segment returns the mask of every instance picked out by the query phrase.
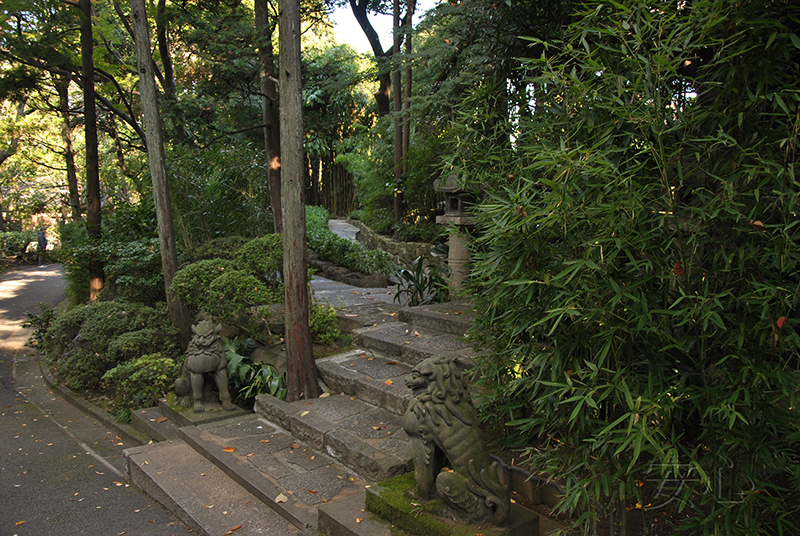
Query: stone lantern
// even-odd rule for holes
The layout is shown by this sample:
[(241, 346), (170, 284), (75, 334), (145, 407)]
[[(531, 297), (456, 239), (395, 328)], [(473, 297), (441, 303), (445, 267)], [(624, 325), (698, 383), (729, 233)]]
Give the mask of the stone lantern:
[(470, 272), (470, 253), (468, 247), (468, 231), (475, 225), (469, 214), (469, 208), (475, 201), (474, 197), (468, 194), (457, 182), (456, 175), (452, 172), (444, 181), (437, 179), (434, 183), (434, 189), (445, 194), (445, 214), (436, 217), (436, 224), (448, 224), (454, 227), (449, 239), (449, 249), (448, 262), (451, 272), (451, 288), (456, 291), (461, 290), (464, 282)]

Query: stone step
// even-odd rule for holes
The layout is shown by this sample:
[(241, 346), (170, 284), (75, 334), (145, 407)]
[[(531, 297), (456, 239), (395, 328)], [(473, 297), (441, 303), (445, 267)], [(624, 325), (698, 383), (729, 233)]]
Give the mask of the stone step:
[(413, 468), (408, 438), (402, 428), (399, 415), (366, 403), (353, 396), (337, 394), (308, 401), (303, 400), (292, 403), (288, 403), (269, 396), (257, 396), (255, 411), (269, 421), (274, 422), (317, 451), (323, 452), (347, 467), (369, 483), (376, 483), (396, 475), (405, 473)]
[(472, 366), (473, 351), (469, 343), (457, 336), (423, 327), (418, 327), (402, 322), (394, 322), (356, 329), (352, 333), (353, 345), (372, 350), (384, 355), (395, 358), (399, 361), (411, 365), (415, 365), (430, 357), (438, 356), (451, 358), (463, 368), (468, 368)]
[(418, 328), (423, 328), (460, 337), (464, 337), (468, 330), (474, 322), (473, 305), (470, 300), (458, 300), (439, 304), (435, 304), (417, 307), (405, 307), (397, 309), (399, 320)]
[(299, 534), (298, 528), (245, 490), (183, 441), (173, 440), (131, 448), (125, 451), (126, 471), (131, 482), (167, 508), (198, 534), (212, 536), (230, 533), (233, 529), (237, 535), (254, 535), (295, 536)]
[(131, 415), (131, 423), (133, 428), (142, 432), (155, 441), (165, 441), (179, 439), (178, 425), (173, 421), (166, 417), (158, 406), (139, 410), (134, 410)]
[(411, 366), (370, 350), (355, 349), (345, 353), (317, 360), (317, 368), (321, 379), (332, 393), (349, 395), (402, 416), (412, 396), (411, 391), (405, 386), (404, 379), (411, 371)]

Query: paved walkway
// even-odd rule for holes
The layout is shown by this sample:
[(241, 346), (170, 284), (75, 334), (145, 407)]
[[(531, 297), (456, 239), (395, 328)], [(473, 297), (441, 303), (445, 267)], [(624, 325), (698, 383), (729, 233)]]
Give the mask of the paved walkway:
[(122, 449), (129, 447), (115, 431), (67, 403), (53, 392), (42, 378), (37, 359), (30, 349), (23, 346), (31, 332), (20, 327), (27, 311), (39, 312), (38, 301), (56, 304), (64, 299), (64, 280), (58, 264), (44, 267), (24, 267), (0, 275), (0, 427), (0, 535), (102, 535), (115, 534), (163, 536), (188, 533), (188, 529), (160, 505), (134, 487), (124, 483)]

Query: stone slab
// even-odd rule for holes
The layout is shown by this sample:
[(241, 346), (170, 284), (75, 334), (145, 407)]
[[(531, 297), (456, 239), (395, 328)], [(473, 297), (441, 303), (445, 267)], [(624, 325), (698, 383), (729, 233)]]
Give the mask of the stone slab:
[(395, 356), (397, 360), (411, 365), (415, 365), (427, 358), (435, 356), (446, 356), (458, 361), (470, 360), (473, 352), (469, 344), (455, 336), (420, 327), (418, 328), (402, 322), (398, 322), (353, 330), (353, 344), (380, 352), (388, 356)]
[(440, 304), (427, 305), (416, 307), (404, 307), (398, 311), (399, 320), (414, 326), (433, 330), (461, 337), (465, 335), (473, 323), (473, 303), (468, 300), (457, 300)]
[(226, 533), (236, 526), (240, 526), (236, 531), (237, 535), (297, 536), (298, 529), (243, 489), (216, 467), (197, 453), (183, 441), (167, 441), (125, 450), (128, 476), (134, 484), (171, 511), (198, 534), (216, 536)]
[(159, 404), (160, 411), (179, 427), (188, 426), (196, 426), (201, 424), (214, 422), (231, 418), (241, 418), (252, 413), (241, 408), (231, 411), (223, 410), (219, 402), (204, 401), (205, 411), (201, 413), (196, 413), (190, 408), (186, 408), (178, 406), (173, 407), (164, 399), (160, 399)]
[[(180, 429), (181, 439), (243, 488), (296, 527), (301, 529), (316, 525), (316, 512), (308, 508), (303, 504), (284, 494), (285, 490), (275, 482), (267, 478), (251, 465), (237, 461), (237, 457), (230, 453), (224, 451), (218, 444), (202, 437), (202, 432), (194, 427), (188, 426)], [(287, 498), (286, 502), (281, 502), (277, 499), (282, 495)]]
[(411, 459), (402, 459), (390, 452), (379, 449), (344, 429), (336, 429), (325, 436), (325, 452), (352, 469), (370, 483), (378, 482), (408, 471), (414, 465)]
[(340, 330), (346, 333), (350, 333), (354, 329), (381, 324), (395, 322), (399, 321), (399, 315), (400, 305), (392, 303), (377, 302), (372, 303), (348, 306), (337, 307), (336, 312), (337, 323)]
[(164, 441), (178, 439), (179, 435), (178, 428), (174, 422), (165, 417), (158, 406), (144, 409), (131, 411), (131, 424), (133, 428), (145, 434), (156, 441)]
[(319, 507), (319, 529), (321, 533), (330, 536), (394, 536), (398, 533), (393, 531), (391, 525), (365, 510), (364, 501), (365, 491), (333, 504), (324, 504)]

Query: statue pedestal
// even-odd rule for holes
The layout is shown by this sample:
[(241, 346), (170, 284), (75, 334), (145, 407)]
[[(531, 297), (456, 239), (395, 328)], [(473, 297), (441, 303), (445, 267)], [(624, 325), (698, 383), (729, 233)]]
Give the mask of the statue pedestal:
[(386, 536), (397, 534), (397, 529), (411, 535), (438, 536), (473, 536), (480, 534), (487, 536), (539, 536), (539, 515), (519, 505), (512, 503), (508, 519), (500, 526), (485, 524), (471, 524), (465, 520), (454, 519), (453, 512), (447, 509), (441, 501), (422, 502), (415, 499), (416, 483), (411, 472), (367, 489), (365, 494), (359, 493), (343, 501), (322, 505), (319, 510), (320, 531), (325, 535)]

